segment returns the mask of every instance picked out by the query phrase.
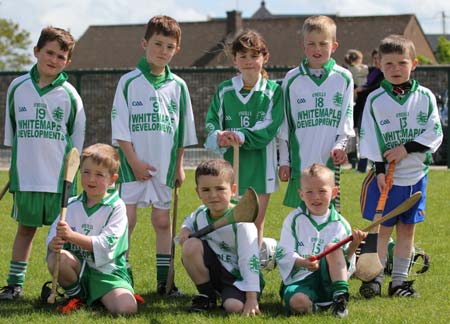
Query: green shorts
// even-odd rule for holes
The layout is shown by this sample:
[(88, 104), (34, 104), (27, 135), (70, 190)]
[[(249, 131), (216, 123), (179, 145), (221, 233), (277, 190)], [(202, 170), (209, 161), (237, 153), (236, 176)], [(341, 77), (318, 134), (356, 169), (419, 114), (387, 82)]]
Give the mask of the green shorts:
[(319, 269), (303, 279), (287, 286), (281, 285), (280, 294), (284, 304), (285, 310), (290, 314), (290, 299), (297, 293), (302, 293), (308, 296), (313, 303), (325, 302), (332, 301), (333, 296), (331, 288), (332, 286), (332, 282), (330, 277), (326, 258), (321, 258), (319, 265)]
[(31, 227), (40, 227), (44, 225), (51, 225), (60, 213), (61, 207), (61, 201), (62, 197), (61, 193), (35, 192), (25, 192), (15, 191), (13, 198), (13, 207), (11, 215), (19, 224)]
[(86, 304), (91, 305), (95, 302), (114, 289), (121, 288), (128, 289), (131, 293), (135, 293), (131, 285), (130, 280), (127, 273), (122, 273), (119, 269), (115, 272), (110, 274), (102, 273), (86, 265), (81, 280), (81, 284), (86, 295)]

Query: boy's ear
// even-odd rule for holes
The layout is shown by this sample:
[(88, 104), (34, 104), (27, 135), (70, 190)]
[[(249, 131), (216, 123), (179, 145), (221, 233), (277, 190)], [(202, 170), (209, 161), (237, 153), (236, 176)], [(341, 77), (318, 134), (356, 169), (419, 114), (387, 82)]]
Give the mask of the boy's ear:
[(414, 71), (419, 63), (418, 59), (416, 57), (413, 61), (412, 59), (412, 66), (411, 71)]
[(118, 178), (119, 177), (117, 173), (116, 173), (112, 175), (111, 178), (111, 186)]
[(301, 199), (304, 200), (303, 197), (303, 191), (300, 189), (298, 189), (298, 194)]
[(332, 198), (334, 199), (337, 195), (339, 191), (339, 187), (335, 186), (332, 188)]
[(141, 40), (141, 47), (145, 50), (147, 46), (147, 40), (143, 38)]
[(235, 196), (236, 196), (237, 191), (238, 187), (237, 189), (237, 184), (235, 183), (234, 182), (231, 186), (231, 190), (233, 198)]
[(37, 58), (37, 54), (39, 53), (39, 49), (36, 45), (33, 49), (34, 56)]
[(339, 43), (336, 41), (334, 41), (332, 45), (332, 53), (334, 53), (339, 46)]

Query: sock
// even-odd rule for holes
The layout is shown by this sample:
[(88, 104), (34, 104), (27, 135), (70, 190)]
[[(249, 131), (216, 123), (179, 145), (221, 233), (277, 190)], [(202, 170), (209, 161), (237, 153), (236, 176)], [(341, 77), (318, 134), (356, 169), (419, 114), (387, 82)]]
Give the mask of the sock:
[(382, 258), (384, 259), (380, 259), (380, 262), (383, 267), (383, 269), (374, 279), (374, 281), (378, 282), (381, 285), (383, 281), (384, 277), (384, 269), (386, 265), (387, 259), (388, 258)]
[(210, 300), (216, 302), (216, 293), (211, 281), (209, 281), (207, 282), (202, 284), (196, 285), (197, 289), (200, 294), (203, 294), (208, 296)]
[(7, 280), (7, 284), (10, 285), (23, 286), (27, 269), (28, 262), (18, 261), (12, 261), (11, 259), (10, 263), (10, 267)]
[(333, 282), (332, 281), (331, 289), (333, 296), (333, 300), (339, 295), (350, 292), (349, 291), (349, 285), (347, 281), (343, 280), (337, 280)]
[(393, 268), (391, 277), (392, 279), (392, 287), (400, 286), (403, 282), (407, 280), (409, 270), (409, 266), (411, 259), (409, 258), (402, 258), (394, 256), (393, 259)]
[(61, 287), (65, 290), (65, 292), (69, 297), (73, 297), (81, 294), (81, 286), (79, 281), (78, 280), (76, 281), (70, 285), (65, 287)]
[(157, 281), (158, 283), (162, 283), (167, 282), (168, 273), (170, 264), (170, 259), (171, 255), (169, 254), (156, 254), (157, 274)]

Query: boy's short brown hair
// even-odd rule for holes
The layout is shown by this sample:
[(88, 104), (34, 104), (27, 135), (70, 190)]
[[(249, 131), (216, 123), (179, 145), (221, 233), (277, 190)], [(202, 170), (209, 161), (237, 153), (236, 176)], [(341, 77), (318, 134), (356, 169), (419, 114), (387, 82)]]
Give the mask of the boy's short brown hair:
[(98, 143), (88, 147), (83, 150), (81, 158), (81, 166), (83, 165), (84, 161), (90, 158), (98, 165), (100, 165), (108, 170), (108, 171), (111, 176), (118, 173), (118, 171), (120, 164), (119, 156), (117, 150), (113, 147), (107, 144)]
[(302, 180), (304, 180), (308, 178), (317, 177), (321, 178), (327, 181), (330, 186), (333, 187), (335, 186), (334, 174), (332, 170), (331, 170), (327, 167), (326, 166), (319, 163), (314, 163), (309, 167), (303, 170), (301, 174), (300, 189)]
[(302, 34), (304, 35), (310, 33), (314, 31), (321, 33), (325, 33), (331, 36), (332, 40), (336, 42), (336, 28), (337, 30), (336, 24), (333, 19), (327, 16), (311, 16), (304, 21), (302, 29)]
[(72, 35), (67, 31), (63, 29), (51, 26), (50, 25), (42, 30), (36, 46), (40, 51), (48, 42), (57, 41), (59, 45), (61, 50), (68, 52), (68, 59), (70, 59), (75, 45), (75, 41)]
[(159, 16), (155, 16), (151, 18), (147, 24), (146, 31), (144, 37), (145, 40), (149, 40), (154, 34), (162, 34), (163, 36), (175, 38), (178, 46), (180, 45), (181, 37), (181, 29), (179, 25), (176, 20), (168, 16), (160, 15)]
[(378, 50), (380, 59), (384, 54), (407, 54), (412, 61), (416, 58), (416, 52), (414, 43), (409, 39), (401, 35), (390, 35), (385, 38), (381, 40)]
[(200, 176), (208, 175), (211, 176), (219, 176), (223, 177), (226, 181), (230, 183), (230, 185), (234, 183), (234, 173), (233, 169), (231, 165), (228, 161), (221, 159), (211, 159), (213, 160), (202, 161), (197, 167), (195, 173), (195, 181), (198, 186), (198, 180)]

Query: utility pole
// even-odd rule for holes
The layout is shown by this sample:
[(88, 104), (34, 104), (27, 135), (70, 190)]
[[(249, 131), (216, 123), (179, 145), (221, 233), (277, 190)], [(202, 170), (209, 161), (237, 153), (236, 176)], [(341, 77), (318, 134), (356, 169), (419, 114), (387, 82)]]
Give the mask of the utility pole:
[(441, 16), (442, 14), (442, 22), (443, 34), (444, 38), (446, 35), (446, 16), (445, 11), (442, 11)]

